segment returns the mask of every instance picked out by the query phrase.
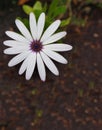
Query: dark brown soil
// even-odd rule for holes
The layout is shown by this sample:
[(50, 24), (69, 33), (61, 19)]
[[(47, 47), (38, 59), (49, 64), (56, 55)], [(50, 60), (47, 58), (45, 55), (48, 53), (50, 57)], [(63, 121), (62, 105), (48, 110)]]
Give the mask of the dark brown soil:
[(93, 15), (89, 17), (89, 21), (85, 27), (68, 26), (67, 30), (68, 34), (64, 42), (73, 45), (73, 50), (70, 52), (61, 53), (69, 60), (69, 64), (63, 65), (56, 63), (57, 66), (60, 72), (60, 76), (56, 77), (47, 70), (47, 78), (46, 82), (41, 82), (38, 75), (35, 71), (34, 75), (30, 81), (26, 81), (24, 76), (18, 76), (18, 70), (20, 65), (10, 68), (6, 66), (8, 62), (12, 56), (8, 56), (3, 54), (4, 45), (2, 44), (4, 40), (9, 39), (4, 32), (7, 30), (11, 30), (16, 29), (14, 23), (15, 18), (21, 15), (21, 11), (18, 9), (14, 10), (10, 10), (5, 12), (0, 11), (0, 41), (1, 45), (0, 50), (0, 129), (3, 130), (102, 130), (102, 69), (102, 19), (100, 10), (93, 11)]

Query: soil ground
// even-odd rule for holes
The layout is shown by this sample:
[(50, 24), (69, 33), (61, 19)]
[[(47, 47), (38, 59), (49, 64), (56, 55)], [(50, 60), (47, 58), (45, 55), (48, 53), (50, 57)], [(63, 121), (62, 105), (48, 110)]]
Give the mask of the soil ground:
[(67, 28), (68, 35), (64, 40), (64, 42), (73, 45), (73, 51), (63, 53), (61, 54), (69, 60), (69, 64), (65, 65), (59, 64), (55, 62), (60, 72), (60, 76), (56, 77), (47, 70), (47, 78), (46, 82), (40, 81), (39, 77), (36, 70), (30, 81), (26, 81), (24, 75), (20, 76), (18, 74), (19, 65), (11, 68), (7, 67), (7, 63), (13, 56), (4, 55), (3, 52), (4, 48), (3, 41), (9, 38), (3, 33), (7, 30), (16, 30), (14, 23), (14, 21), (17, 16), (21, 16), (21, 11), (17, 8), (16, 10), (0, 11), (0, 41), (1, 45), (0, 50), (0, 129), (3, 130), (102, 130), (102, 18), (100, 10), (93, 10), (93, 14), (90, 17), (88, 22), (85, 27), (79, 27), (72, 25)]

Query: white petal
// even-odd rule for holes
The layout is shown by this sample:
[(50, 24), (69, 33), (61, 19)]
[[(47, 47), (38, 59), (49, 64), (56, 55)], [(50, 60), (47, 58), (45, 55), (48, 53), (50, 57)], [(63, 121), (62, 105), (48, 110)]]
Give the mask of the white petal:
[(27, 46), (15, 46), (17, 47), (8, 48), (4, 50), (4, 54), (13, 55), (14, 54), (18, 54), (25, 51), (29, 50), (29, 47)]
[(7, 31), (5, 32), (6, 34), (7, 35), (11, 38), (17, 41), (25, 43), (29, 43), (29, 42), (26, 38), (19, 34), (11, 31)]
[(53, 35), (43, 42), (43, 44), (47, 44), (55, 42), (59, 40), (64, 37), (67, 33), (64, 31), (62, 32), (60, 32)]
[(65, 44), (61, 44), (55, 43), (57, 44), (52, 44), (46, 45), (45, 44), (44, 49), (47, 49), (55, 51), (61, 51), (59, 52), (64, 51), (68, 51), (72, 49), (72, 46), (70, 45)]
[(26, 43), (20, 42), (13, 40), (7, 40), (2, 43), (5, 45), (11, 47), (24, 46), (28, 46), (28, 44)]
[(28, 55), (29, 55), (30, 51), (26, 51), (28, 52), (24, 52), (16, 56), (9, 61), (8, 66), (11, 67), (16, 65), (23, 61)]
[(28, 59), (29, 55), (23, 62), (19, 70), (19, 75), (23, 74), (27, 67), (28, 63)]
[(31, 77), (34, 71), (36, 63), (36, 53), (31, 53), (28, 58), (28, 61), (26, 73), (26, 78), (28, 81)]
[(42, 34), (44, 28), (45, 22), (45, 13), (42, 13), (39, 17), (37, 27), (37, 40), (39, 40)]
[(39, 74), (40, 77), (42, 81), (45, 81), (46, 77), (45, 67), (41, 57), (39, 53), (37, 53), (37, 66)]
[(29, 63), (29, 61), (28, 63), (29, 57), (30, 55), (27, 56), (27, 57), (23, 62), (20, 68), (19, 73), (20, 75), (24, 73), (25, 69), (26, 70)]
[(37, 38), (37, 28), (35, 15), (32, 13), (30, 13), (30, 19), (29, 17), (30, 26), (30, 30), (32, 35), (35, 41)]
[(19, 30), (22, 34), (24, 36), (29, 40), (32, 41), (32, 38), (30, 33), (26, 27), (21, 21), (17, 19), (16, 21), (15, 19), (16, 26), (17, 26)]
[(43, 42), (49, 38), (58, 28), (61, 22), (60, 20), (57, 20), (51, 24), (46, 30), (43, 35), (41, 39), (41, 42)]
[(67, 61), (64, 57), (57, 53), (53, 51), (45, 49), (43, 49), (43, 52), (49, 56), (49, 57), (58, 62), (65, 64), (67, 64)]
[(42, 52), (40, 52), (42, 58), (44, 62), (48, 68), (53, 74), (58, 75), (59, 75), (59, 72), (57, 68), (50, 58), (45, 54)]

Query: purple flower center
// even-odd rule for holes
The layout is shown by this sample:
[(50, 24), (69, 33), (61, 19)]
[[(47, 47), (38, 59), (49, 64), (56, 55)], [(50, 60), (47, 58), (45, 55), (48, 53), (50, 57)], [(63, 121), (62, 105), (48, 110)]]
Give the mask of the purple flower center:
[(43, 46), (42, 47), (42, 43), (38, 40), (33, 40), (35, 41), (31, 42), (30, 47), (32, 51), (36, 52), (40, 52), (41, 51)]

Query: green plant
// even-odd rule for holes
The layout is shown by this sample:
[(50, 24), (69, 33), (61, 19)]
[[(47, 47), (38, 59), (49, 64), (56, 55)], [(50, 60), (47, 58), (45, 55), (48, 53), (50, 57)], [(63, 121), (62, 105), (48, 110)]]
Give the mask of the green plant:
[[(22, 6), (24, 12), (28, 15), (29, 15), (32, 11), (35, 15), (37, 19), (41, 13), (41, 12), (45, 12), (46, 14), (46, 23), (45, 27), (46, 26), (45, 28), (50, 24), (56, 19), (62, 19), (61, 26), (62, 27), (64, 27), (68, 25), (68, 23), (69, 25), (71, 21), (71, 17), (63, 18), (65, 13), (67, 12), (67, 10), (68, 6), (67, 7), (66, 4), (69, 5), (70, 0), (62, 0), (64, 1), (58, 0), (53, 0), (50, 5), (49, 7), (47, 3), (43, 4), (39, 1), (35, 2), (35, 4), (33, 6), (25, 5)], [(26, 19), (22, 19), (22, 20), (28, 27), (28, 21)]]

